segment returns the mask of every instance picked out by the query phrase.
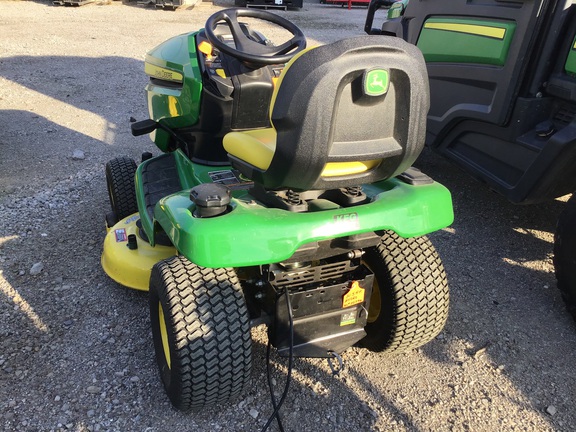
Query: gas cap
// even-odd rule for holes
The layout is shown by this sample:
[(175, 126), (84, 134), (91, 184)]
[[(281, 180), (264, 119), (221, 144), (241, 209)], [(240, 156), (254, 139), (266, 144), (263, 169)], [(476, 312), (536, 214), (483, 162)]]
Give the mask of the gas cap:
[(201, 184), (191, 189), (190, 194), (190, 199), (197, 206), (192, 216), (199, 218), (208, 218), (224, 214), (227, 210), (230, 202), (231, 192), (226, 186), (216, 183), (207, 183), (205, 184)]

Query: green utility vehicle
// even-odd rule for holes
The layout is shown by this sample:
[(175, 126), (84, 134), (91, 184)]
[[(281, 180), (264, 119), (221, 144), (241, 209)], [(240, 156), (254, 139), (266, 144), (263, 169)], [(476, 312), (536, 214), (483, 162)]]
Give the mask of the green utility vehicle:
[[(430, 80), (431, 104), (427, 122), (427, 144), (513, 203), (536, 203), (562, 196), (576, 190), (576, 31), (576, 6), (572, 0), (488, 0), (484, 1), (456, 0), (413, 1), (403, 5), (401, 16), (391, 19), (387, 17), (379, 28), (373, 27), (375, 12), (381, 7), (387, 8), (395, 3), (385, 0), (373, 0), (369, 7), (365, 28), (367, 34), (396, 36), (418, 46), (424, 55)], [(559, 287), (571, 313), (576, 319), (576, 274), (571, 272), (576, 266), (576, 197), (572, 196), (559, 220), (555, 237), (554, 260)]]
[[(278, 15), (255, 9), (226, 9), (211, 15), (204, 29), (174, 37), (148, 53), (145, 64), (150, 119), (131, 124), (135, 136), (150, 133), (161, 155), (144, 154), (139, 165), (125, 156), (108, 162), (106, 173), (112, 212), (107, 215), (108, 230), (101, 263), (108, 276), (128, 287), (149, 291), (152, 332), (161, 379), (173, 405), (182, 410), (198, 410), (238, 395), (249, 381), (252, 360), (251, 327), (266, 323), (270, 342), (281, 356), (338, 358), (341, 352), (356, 344), (373, 351), (397, 352), (417, 347), (436, 337), (447, 320), (449, 295), (445, 272), (436, 251), (425, 235), (450, 225), (454, 217), (448, 190), (411, 166), (423, 148), (429, 97), (425, 64), (419, 49), (397, 38), (382, 36), (360, 36), (307, 50), (302, 30)], [(241, 20), (255, 17), (289, 31), (289, 40), (275, 44)]]

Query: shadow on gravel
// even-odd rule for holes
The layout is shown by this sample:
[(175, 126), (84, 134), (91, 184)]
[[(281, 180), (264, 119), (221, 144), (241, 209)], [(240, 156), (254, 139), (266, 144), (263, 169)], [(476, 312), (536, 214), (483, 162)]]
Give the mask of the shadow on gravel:
[(528, 206), (513, 205), (427, 148), (416, 164), (426, 173), (446, 186), (453, 193), (455, 220), (451, 228), (429, 235), (445, 264), (451, 291), (451, 312), (446, 329), (435, 342), (423, 347), (422, 352), (439, 363), (454, 367), (464, 372), (469, 365), (483, 366), (491, 377), (503, 376), (526, 397), (514, 403), (546, 414), (550, 405), (565, 415), (561, 418), (549, 416), (553, 429), (562, 430), (571, 420), (571, 408), (567, 400), (576, 398), (576, 393), (571, 376), (576, 357), (576, 326), (566, 310), (556, 286), (552, 262), (553, 236), (557, 219), (565, 204), (559, 200)]
[[(2, 133), (0, 137), (0, 196), (14, 192), (18, 188), (24, 186), (44, 185), (40, 178), (45, 173), (61, 177), (65, 176), (67, 172), (74, 173), (81, 168), (82, 160), (96, 148), (103, 145), (102, 141), (56, 123), (34, 112), (19, 110), (0, 110), (0, 129)], [(116, 129), (115, 125), (103, 123), (110, 133)], [(79, 153), (74, 152), (79, 149), (86, 149)]]
[[(104, 162), (120, 153), (117, 147), (124, 146), (134, 156), (145, 150), (151, 140), (139, 141), (130, 135), (130, 117), (147, 118), (146, 104), (142, 91), (147, 81), (142, 61), (123, 57), (90, 58), (86, 57), (66, 57), (20, 56), (0, 59), (0, 78), (10, 81), (11, 93), (7, 93), (3, 106), (17, 105), (18, 109), (3, 110), (0, 119), (2, 134), (0, 138), (0, 168), (3, 173), (0, 180), (0, 190), (22, 186), (33, 186), (35, 179), (44, 183), (75, 174), (78, 169), (78, 164), (96, 160)], [(20, 177), (12, 182), (14, 176)]]
[[(62, 56), (58, 57), (30, 56), (19, 56), (0, 59), (2, 77), (29, 89), (88, 112), (96, 113), (105, 118), (114, 112), (114, 105), (123, 106), (125, 102), (124, 96), (130, 93), (138, 93), (138, 99), (141, 105), (145, 101), (142, 97), (143, 84), (147, 83), (143, 70), (143, 62), (132, 58), (112, 56), (104, 57), (74, 57)], [(125, 79), (123, 87), (118, 87), (117, 80), (119, 76)], [(109, 100), (110, 95), (114, 95), (116, 100)]]

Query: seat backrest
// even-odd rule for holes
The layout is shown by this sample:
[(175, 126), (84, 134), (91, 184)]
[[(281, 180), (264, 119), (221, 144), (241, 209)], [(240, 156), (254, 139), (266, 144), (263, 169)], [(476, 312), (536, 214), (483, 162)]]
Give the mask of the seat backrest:
[[(287, 67), (276, 90), (270, 119), (277, 133), (276, 149), (271, 163), (262, 180), (265, 187), (271, 188), (288, 187), (296, 190), (329, 189), (369, 183), (395, 176), (408, 168), (422, 150), (425, 136), (425, 124), (429, 103), (428, 83), (424, 61), (418, 49), (397, 38), (382, 36), (362, 36), (318, 47), (302, 54)], [(346, 163), (366, 162), (367, 170), (346, 175)], [(341, 169), (323, 176), (328, 164)]]

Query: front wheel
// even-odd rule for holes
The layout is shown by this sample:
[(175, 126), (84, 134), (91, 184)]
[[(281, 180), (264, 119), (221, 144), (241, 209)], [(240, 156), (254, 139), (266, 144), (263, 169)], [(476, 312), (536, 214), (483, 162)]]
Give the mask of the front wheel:
[(449, 292), (446, 275), (441, 261), (435, 249), (426, 236), (405, 239), (390, 231), (385, 233), (380, 244), (366, 251), (362, 261), (375, 275), (373, 289), (368, 312), (368, 322), (365, 328), (367, 336), (358, 344), (375, 352), (401, 352), (424, 345), (438, 335), (443, 328), (447, 319), (449, 306)]
[(576, 193), (568, 201), (558, 220), (554, 242), (554, 264), (557, 281), (557, 285), (565, 302), (567, 309), (576, 320)]
[(240, 283), (233, 269), (212, 269), (199, 267), (180, 255), (162, 261), (153, 266), (151, 275), (149, 297), (152, 331), (157, 362), (164, 387), (173, 405), (181, 411), (196, 411), (228, 400), (240, 394), (249, 382), (252, 362), (250, 324), (248, 311)]
[(112, 159), (108, 162), (105, 169), (107, 185), (110, 203), (115, 220), (109, 222), (113, 224), (122, 219), (138, 211), (137, 201), (135, 187), (135, 175), (137, 167), (134, 160), (125, 156)]

